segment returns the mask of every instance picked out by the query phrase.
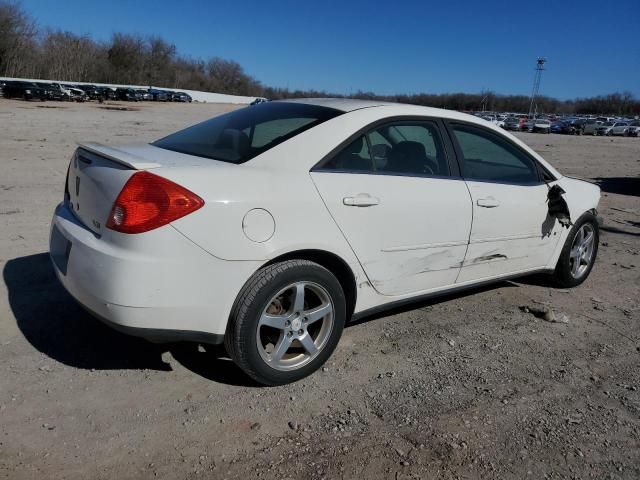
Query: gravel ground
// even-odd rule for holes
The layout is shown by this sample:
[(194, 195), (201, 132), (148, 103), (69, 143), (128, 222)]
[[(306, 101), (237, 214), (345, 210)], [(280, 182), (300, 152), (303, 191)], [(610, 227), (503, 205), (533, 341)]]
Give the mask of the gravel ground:
[[(114, 143), (150, 140), (233, 107), (217, 105), (134, 104), (135, 111), (112, 110), (93, 104), (30, 103), (1, 100), (0, 109), (0, 267), (4, 275), (0, 287), (0, 478), (20, 479), (263, 478), (489, 478), (640, 478), (640, 336), (637, 323), (640, 319), (640, 139), (517, 134), (563, 172), (596, 182), (604, 189), (600, 210), (605, 219), (597, 265), (584, 285), (571, 291), (550, 288), (543, 277), (527, 278), (421, 304), (361, 322), (346, 329), (337, 351), (322, 371), (294, 385), (264, 389), (250, 383), (220, 350), (189, 345), (158, 346), (111, 331), (80, 309), (56, 282), (46, 253), (49, 221), (55, 204), (62, 198), (65, 171), (76, 142), (90, 140)], [(568, 323), (546, 323), (520, 307), (546, 305), (569, 318)]]

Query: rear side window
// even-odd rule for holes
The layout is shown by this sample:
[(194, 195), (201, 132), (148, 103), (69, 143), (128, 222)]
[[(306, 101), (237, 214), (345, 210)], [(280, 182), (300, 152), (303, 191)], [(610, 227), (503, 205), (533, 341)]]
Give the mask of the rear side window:
[(453, 123), (452, 128), (462, 154), (462, 174), (465, 179), (522, 184), (539, 183), (538, 172), (534, 161), (509, 141), (497, 135), (480, 128)]
[(443, 142), (436, 123), (428, 121), (407, 122), (386, 124), (371, 130), (364, 135), (359, 136), (322, 166), (320, 170), (333, 170), (345, 172), (416, 176), (450, 176), (449, 167)]
[(361, 135), (352, 142), (331, 159), (323, 168), (323, 170), (335, 170), (353, 172), (372, 172), (374, 169), (370, 151), (368, 144), (364, 135)]
[[(410, 122), (387, 125), (380, 127), (369, 134), (372, 149), (376, 154), (376, 165), (378, 170), (385, 172), (397, 174), (437, 176), (449, 176), (449, 170), (445, 150), (437, 125), (432, 122)], [(376, 137), (385, 139), (381, 144)]]
[(282, 102), (272, 102), (247, 107), (219, 116), (170, 135), (151, 144), (157, 147), (181, 153), (238, 164), (243, 163), (287, 140), (307, 130), (339, 115), (344, 112), (330, 108), (312, 105)]

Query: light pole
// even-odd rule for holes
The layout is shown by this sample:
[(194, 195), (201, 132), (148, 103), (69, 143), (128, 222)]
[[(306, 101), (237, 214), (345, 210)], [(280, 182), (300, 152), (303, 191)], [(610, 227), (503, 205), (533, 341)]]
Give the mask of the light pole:
[(535, 72), (533, 87), (530, 104), (528, 116), (529, 118), (533, 118), (537, 111), (536, 97), (538, 96), (542, 73), (546, 60), (544, 57), (538, 57)]

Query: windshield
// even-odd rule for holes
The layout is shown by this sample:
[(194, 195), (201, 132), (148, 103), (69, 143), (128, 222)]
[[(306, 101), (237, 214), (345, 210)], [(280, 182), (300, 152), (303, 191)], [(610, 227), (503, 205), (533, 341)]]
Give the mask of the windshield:
[(180, 131), (154, 142), (154, 146), (177, 152), (239, 164), (245, 162), (306, 130), (344, 113), (336, 109), (305, 104), (281, 102), (271, 102), (247, 107), (222, 115)]

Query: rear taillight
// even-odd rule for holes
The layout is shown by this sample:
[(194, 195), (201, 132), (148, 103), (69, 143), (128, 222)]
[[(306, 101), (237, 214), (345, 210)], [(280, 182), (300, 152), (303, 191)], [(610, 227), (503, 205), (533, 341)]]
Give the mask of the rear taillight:
[(160, 176), (141, 170), (130, 177), (115, 201), (105, 227), (122, 233), (133, 234), (146, 232), (165, 225), (197, 210), (204, 205), (204, 201), (198, 196), (181, 186)]

